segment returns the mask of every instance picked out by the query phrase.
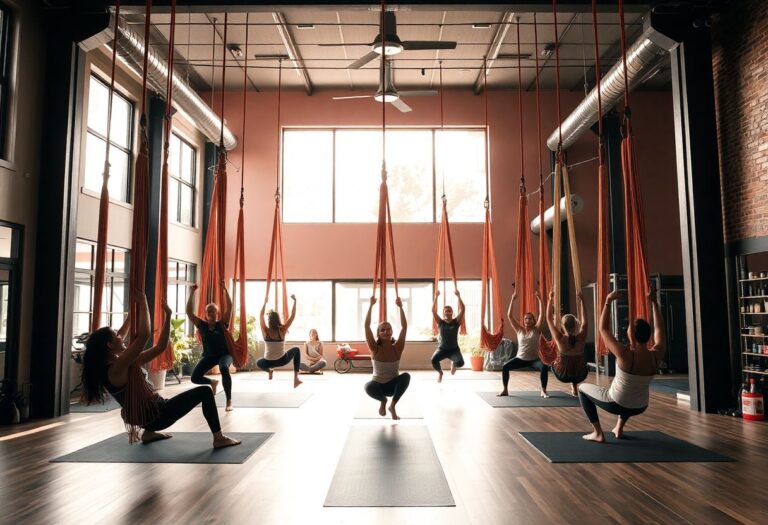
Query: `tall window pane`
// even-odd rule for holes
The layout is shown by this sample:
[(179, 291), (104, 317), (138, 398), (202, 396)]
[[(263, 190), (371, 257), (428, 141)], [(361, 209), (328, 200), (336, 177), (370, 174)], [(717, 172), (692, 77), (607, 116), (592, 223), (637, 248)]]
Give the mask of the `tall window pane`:
[(284, 222), (308, 222), (315, 223), (332, 221), (333, 155), (333, 132), (326, 130), (286, 130), (283, 135), (283, 177), (282, 181), (283, 215)]
[(195, 164), (196, 150), (189, 144), (177, 135), (173, 134), (170, 141), (169, 164), (169, 180), (168, 187), (169, 219), (178, 223), (194, 227), (196, 188), (196, 168)]
[[(478, 335), (480, 328), (481, 292), (481, 281), (477, 280), (458, 280), (458, 288), (465, 306), (465, 320), (468, 334)], [(442, 312), (442, 307), (447, 304), (453, 307), (454, 313), (458, 313), (458, 302), (453, 290), (453, 282), (449, 280), (447, 281), (441, 281), (440, 286), (441, 295), (438, 304), (438, 312)]]
[(395, 130), (387, 133), (387, 159), (388, 183), (392, 218), (392, 222), (431, 222), (433, 218), (433, 197), (432, 132), (428, 130), (412, 131)]
[(437, 130), (436, 134), (436, 188), (440, 194), (444, 178), (450, 221), (455, 222), (482, 222), (484, 218), (484, 208), (486, 172), (485, 159), (485, 136), (483, 131), (453, 130)]
[(381, 132), (370, 130), (337, 130), (336, 135), (336, 163), (335, 204), (336, 222), (376, 222), (378, 215), (378, 191), (381, 180)]

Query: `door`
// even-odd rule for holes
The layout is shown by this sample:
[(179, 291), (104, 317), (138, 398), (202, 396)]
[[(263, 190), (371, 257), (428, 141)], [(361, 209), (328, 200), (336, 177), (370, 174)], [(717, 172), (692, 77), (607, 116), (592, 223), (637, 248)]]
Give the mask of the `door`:
[(16, 378), (16, 366), (18, 347), (18, 330), (21, 263), (20, 259), (21, 227), (0, 221), (0, 378), (14, 382)]

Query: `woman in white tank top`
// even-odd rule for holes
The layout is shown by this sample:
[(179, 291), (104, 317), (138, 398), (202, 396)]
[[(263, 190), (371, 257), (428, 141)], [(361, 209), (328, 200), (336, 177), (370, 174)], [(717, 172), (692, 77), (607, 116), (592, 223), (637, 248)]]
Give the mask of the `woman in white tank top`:
[(393, 397), (388, 409), (394, 421), (400, 419), (396, 411), (396, 405), (410, 384), (410, 374), (406, 373), (399, 374), (399, 363), (404, 349), (407, 329), (407, 322), (401, 301), (399, 297), (395, 301), (400, 313), (401, 330), (397, 340), (392, 338), (392, 327), (390, 323), (385, 321), (378, 325), (375, 338), (370, 328), (372, 308), (377, 302), (376, 298), (372, 296), (364, 324), (367, 344), (372, 356), (373, 374), (372, 380), (365, 385), (365, 390), (368, 395), (380, 402), (379, 414), (385, 417), (387, 409), (386, 405), (387, 397)]
[(285, 337), (296, 315), (296, 300), (295, 295), (290, 295), (293, 302), (289, 318), (285, 323), (281, 323), (279, 314), (274, 311), (270, 311), (267, 316), (268, 320), (265, 318), (266, 300), (260, 312), (260, 326), (265, 343), (265, 352), (264, 357), (258, 360), (256, 364), (260, 368), (268, 372), (269, 380), (272, 380), (274, 368), (280, 367), (292, 362), (294, 375), (294, 389), (303, 383), (299, 379), (299, 374), (301, 357), (299, 347), (293, 347), (285, 352)]
[(629, 348), (618, 342), (612, 333), (610, 315), (611, 303), (620, 296), (619, 292), (613, 292), (607, 296), (600, 320), (600, 334), (609, 350), (616, 358), (616, 375), (609, 389), (592, 384), (580, 384), (579, 395), (582, 406), (593, 428), (593, 432), (583, 436), (584, 439), (601, 443), (606, 440), (599, 421), (597, 407), (617, 415), (618, 419), (613, 431), (617, 439), (622, 439), (624, 427), (630, 416), (638, 415), (645, 411), (648, 405), (650, 384), (657, 371), (658, 363), (663, 360), (666, 349), (663, 322), (656, 299), (656, 291), (651, 289), (649, 296), (652, 311), (654, 328), (653, 333), (654, 345), (649, 348), (652, 331), (650, 325), (643, 319), (634, 319), (631, 336), (634, 345)]

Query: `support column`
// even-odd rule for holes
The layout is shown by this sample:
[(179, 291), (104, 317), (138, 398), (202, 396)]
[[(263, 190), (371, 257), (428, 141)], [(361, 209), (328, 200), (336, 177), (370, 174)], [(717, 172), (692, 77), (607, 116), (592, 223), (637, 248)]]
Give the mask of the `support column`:
[(685, 297), (691, 409), (712, 412), (733, 405), (731, 394), (731, 370), (728, 329), (727, 291), (721, 196), (710, 34), (708, 28), (690, 29), (681, 44), (671, 52), (672, 79), (682, 256)]
[(606, 161), (606, 166), (608, 174), (608, 207), (610, 266), (610, 273), (616, 273), (622, 275), (626, 275), (625, 225), (624, 216), (622, 171), (621, 164), (621, 148), (620, 117), (618, 113), (612, 112), (604, 116), (603, 126)]
[[(160, 208), (161, 200), (161, 187), (164, 120), (166, 105), (164, 100), (156, 94), (152, 94), (148, 99), (147, 112), (147, 125), (149, 153), (149, 192), (147, 254), (147, 270), (145, 278), (145, 286), (148, 303), (152, 305), (155, 292), (158, 245)], [(150, 305), (150, 316), (154, 315), (153, 309)]]
[(204, 251), (212, 200), (215, 178), (215, 167), (217, 162), (218, 152), (217, 146), (213, 142), (206, 141), (204, 152), (204, 161), (205, 169), (204, 173), (203, 194), (202, 225), (202, 242)]

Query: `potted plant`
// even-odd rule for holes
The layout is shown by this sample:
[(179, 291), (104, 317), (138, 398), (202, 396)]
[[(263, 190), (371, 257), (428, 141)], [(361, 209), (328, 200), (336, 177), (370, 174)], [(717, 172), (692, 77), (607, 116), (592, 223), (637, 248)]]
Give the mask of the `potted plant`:
[[(257, 339), (257, 321), (255, 316), (247, 315), (246, 318), (246, 326), (248, 337), (248, 360), (245, 366), (240, 369), (248, 371), (256, 368), (256, 361), (260, 358), (263, 351), (261, 344)], [(236, 341), (239, 337), (239, 317), (235, 317), (233, 321), (233, 336)]]
[(170, 342), (174, 350), (174, 361), (173, 366), (174, 372), (178, 375), (189, 375), (200, 356), (197, 350), (198, 346), (196, 340), (186, 334), (184, 327), (185, 318), (175, 318), (171, 320)]
[(485, 350), (480, 348), (480, 344), (479, 335), (471, 334), (464, 335), (459, 335), (458, 340), (460, 348), (464, 351), (470, 353), (470, 363), (473, 371), (482, 371), (483, 369), (485, 354)]

